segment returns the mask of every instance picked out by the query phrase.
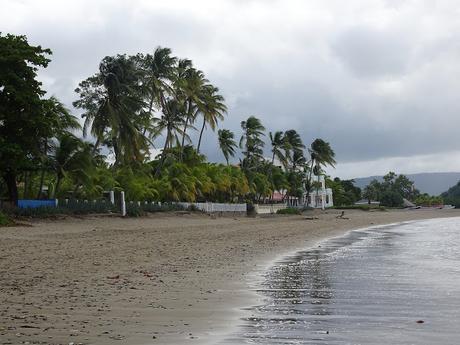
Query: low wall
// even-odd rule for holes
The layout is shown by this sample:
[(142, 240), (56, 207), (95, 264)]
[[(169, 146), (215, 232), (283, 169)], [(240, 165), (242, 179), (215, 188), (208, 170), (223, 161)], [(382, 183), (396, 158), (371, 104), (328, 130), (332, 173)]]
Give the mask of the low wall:
[(36, 200), (29, 200), (22, 199), (18, 200), (18, 207), (21, 208), (29, 208), (48, 207), (56, 207), (57, 205), (57, 201), (56, 199)]
[(285, 209), (288, 207), (286, 204), (274, 204), (270, 205), (266, 204), (257, 204), (255, 205), (254, 206), (255, 212), (258, 214), (273, 214), (277, 212), (278, 210)]
[(199, 210), (207, 213), (226, 212), (247, 212), (247, 204), (239, 204), (217, 203), (194, 203), (182, 202), (178, 202), (177, 204), (186, 208), (190, 207), (194, 207)]

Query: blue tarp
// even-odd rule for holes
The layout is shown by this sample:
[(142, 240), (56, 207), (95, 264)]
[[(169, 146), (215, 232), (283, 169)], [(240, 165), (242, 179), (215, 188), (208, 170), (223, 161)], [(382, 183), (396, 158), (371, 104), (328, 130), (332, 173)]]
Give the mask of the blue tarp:
[(47, 199), (45, 200), (18, 200), (18, 207), (21, 208), (29, 208), (48, 207), (56, 207), (56, 200), (54, 199)]

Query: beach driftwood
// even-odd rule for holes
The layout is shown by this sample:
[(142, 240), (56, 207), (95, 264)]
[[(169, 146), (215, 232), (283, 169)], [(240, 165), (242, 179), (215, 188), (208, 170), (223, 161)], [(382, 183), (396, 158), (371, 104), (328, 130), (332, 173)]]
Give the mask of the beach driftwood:
[(303, 219), (308, 220), (316, 220), (320, 218), (316, 217), (306, 217)]

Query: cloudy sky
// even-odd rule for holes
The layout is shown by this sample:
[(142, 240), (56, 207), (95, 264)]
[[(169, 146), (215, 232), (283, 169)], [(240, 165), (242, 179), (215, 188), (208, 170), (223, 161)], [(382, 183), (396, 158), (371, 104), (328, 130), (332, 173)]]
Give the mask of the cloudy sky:
[[(239, 122), (251, 115), (261, 118), (268, 130), (298, 129), (307, 144), (319, 136), (330, 142), (336, 152), (338, 163), (336, 170), (328, 170), (331, 175), (345, 178), (381, 174), (391, 170), (403, 173), (434, 171), (460, 171), (460, 19), (460, 2), (456, 0), (284, 0), (163, 0), (90, 0), (66, 1), (0, 0), (0, 32), (27, 35), (30, 42), (53, 49), (53, 62), (40, 75), (46, 89), (70, 106), (75, 97), (74, 90), (78, 82), (96, 72), (99, 62), (104, 56), (122, 53), (152, 52), (157, 45), (170, 47), (177, 56), (190, 58), (222, 92), (228, 104), (228, 116), (222, 126), (239, 133)], [(211, 160), (222, 160), (213, 133), (207, 133), (205, 149)]]

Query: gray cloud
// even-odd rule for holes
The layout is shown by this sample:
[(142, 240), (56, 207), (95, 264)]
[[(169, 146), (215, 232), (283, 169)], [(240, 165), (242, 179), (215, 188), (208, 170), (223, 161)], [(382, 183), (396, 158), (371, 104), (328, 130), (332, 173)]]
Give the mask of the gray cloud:
[[(345, 7), (342, 1), (243, 1), (239, 0), (213, 1), (115, 1), (15, 1), (3, 0), (0, 16), (0, 31), (28, 35), (31, 42), (53, 49), (54, 55), (49, 68), (39, 73), (46, 88), (70, 106), (75, 97), (73, 91), (79, 81), (94, 73), (102, 57), (119, 53), (150, 52), (158, 45), (171, 47), (176, 55), (190, 58), (225, 95), (229, 109), (228, 116), (222, 126), (239, 133), (239, 122), (251, 115), (259, 116), (269, 131), (296, 128), (308, 144), (318, 136), (330, 141), (344, 167), (343, 174), (361, 175), (364, 166), (391, 168), (391, 162), (401, 167), (401, 157), (410, 157), (411, 165), (420, 171), (434, 169), (427, 158), (460, 149), (457, 132), (460, 125), (458, 94), (460, 87), (460, 25), (455, 14), (460, 6), (455, 0), (424, 1), (350, 0)], [(217, 148), (215, 134), (209, 131), (205, 135), (204, 151), (213, 160), (223, 160)], [(460, 161), (454, 160), (449, 169), (460, 169)]]
[(408, 37), (404, 37), (400, 32), (393, 32), (381, 30), (376, 30), (371, 27), (355, 27), (340, 34), (336, 42), (333, 43), (333, 49), (340, 59), (356, 76), (361, 77), (376, 78), (390, 76), (404, 75), (410, 66), (413, 47)]

